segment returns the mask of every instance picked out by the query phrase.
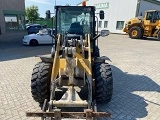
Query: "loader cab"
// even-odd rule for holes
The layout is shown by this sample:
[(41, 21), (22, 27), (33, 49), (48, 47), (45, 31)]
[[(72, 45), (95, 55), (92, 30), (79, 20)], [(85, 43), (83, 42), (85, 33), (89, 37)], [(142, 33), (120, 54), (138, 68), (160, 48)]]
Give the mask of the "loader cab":
[(146, 20), (148, 20), (152, 23), (154, 23), (158, 20), (160, 20), (160, 11), (146, 11), (145, 21)]
[(90, 34), (92, 38), (96, 35), (94, 34), (95, 28), (94, 24), (95, 20), (95, 8), (92, 6), (55, 6), (56, 12), (56, 34), (60, 34), (64, 35), (69, 34), (75, 34), (84, 36), (86, 34)]
[(160, 20), (160, 11), (156, 11), (155, 14), (155, 18), (156, 20)]

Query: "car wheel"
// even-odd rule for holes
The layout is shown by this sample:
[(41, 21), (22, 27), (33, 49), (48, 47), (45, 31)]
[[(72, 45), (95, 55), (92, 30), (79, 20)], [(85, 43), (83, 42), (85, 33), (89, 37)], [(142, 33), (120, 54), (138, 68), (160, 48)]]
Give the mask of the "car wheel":
[(33, 38), (30, 42), (30, 45), (33, 46), (37, 46), (38, 45), (38, 41), (34, 39)]

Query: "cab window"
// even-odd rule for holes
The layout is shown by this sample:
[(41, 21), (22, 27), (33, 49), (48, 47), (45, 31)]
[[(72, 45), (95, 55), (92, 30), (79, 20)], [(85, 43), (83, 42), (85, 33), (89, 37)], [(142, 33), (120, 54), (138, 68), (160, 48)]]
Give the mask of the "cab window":
[(146, 20), (152, 20), (154, 15), (154, 12), (148, 12), (146, 18)]

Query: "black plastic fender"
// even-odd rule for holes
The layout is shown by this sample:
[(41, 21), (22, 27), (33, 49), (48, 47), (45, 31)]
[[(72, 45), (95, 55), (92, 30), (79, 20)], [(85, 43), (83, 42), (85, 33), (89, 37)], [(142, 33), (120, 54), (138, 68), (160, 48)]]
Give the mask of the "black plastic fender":
[(113, 62), (106, 56), (102, 56), (100, 57), (96, 57), (94, 62), (97, 63), (103, 63), (107, 60), (111, 62)]

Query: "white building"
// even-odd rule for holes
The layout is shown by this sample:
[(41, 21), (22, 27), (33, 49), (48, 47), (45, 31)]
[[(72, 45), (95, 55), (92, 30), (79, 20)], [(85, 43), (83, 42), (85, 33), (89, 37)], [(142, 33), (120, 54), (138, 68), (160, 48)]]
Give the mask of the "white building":
[[(102, 20), (99, 19), (98, 24), (98, 31), (102, 30), (103, 29), (107, 29), (112, 33), (123, 33), (122, 30), (124, 26), (126, 21), (137, 16), (141, 14), (144, 15), (145, 11), (148, 10), (160, 10), (160, 1), (154, 0), (86, 0), (87, 7), (88, 6), (95, 6), (96, 8), (96, 13), (100, 13), (98, 12), (101, 10), (103, 10), (105, 14), (105, 18), (106, 19)], [(99, 18), (99, 15), (97, 14), (98, 18)], [(81, 5), (81, 3), (77, 4), (80, 5)]]

